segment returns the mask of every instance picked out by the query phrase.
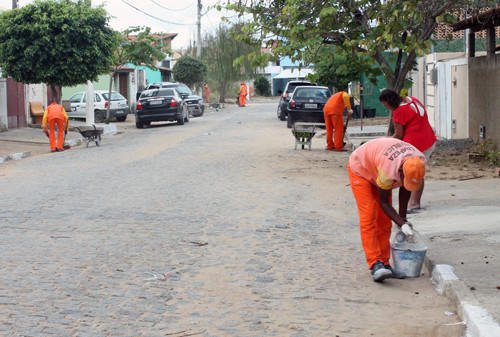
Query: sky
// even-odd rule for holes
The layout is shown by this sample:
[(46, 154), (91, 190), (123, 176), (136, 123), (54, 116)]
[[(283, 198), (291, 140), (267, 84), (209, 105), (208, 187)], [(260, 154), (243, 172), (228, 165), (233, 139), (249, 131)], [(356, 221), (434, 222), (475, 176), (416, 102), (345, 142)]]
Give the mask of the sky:
[[(189, 45), (189, 41), (195, 41), (197, 37), (197, 0), (92, 0), (92, 5), (95, 6), (103, 4), (106, 11), (111, 15), (110, 25), (113, 29), (122, 30), (132, 26), (146, 26), (151, 27), (153, 32), (158, 33), (177, 33), (178, 35), (172, 41), (172, 49), (178, 49), (185, 48)], [(217, 0), (201, 0), (202, 4), (201, 35), (212, 33), (221, 21), (222, 16), (234, 16), (234, 13), (219, 12), (216, 8), (209, 8), (219, 3), (223, 4), (227, 1)], [(0, 7), (8, 9), (12, 8), (12, 0), (0, 0)], [(31, 0), (19, 0), (19, 8), (33, 1)]]

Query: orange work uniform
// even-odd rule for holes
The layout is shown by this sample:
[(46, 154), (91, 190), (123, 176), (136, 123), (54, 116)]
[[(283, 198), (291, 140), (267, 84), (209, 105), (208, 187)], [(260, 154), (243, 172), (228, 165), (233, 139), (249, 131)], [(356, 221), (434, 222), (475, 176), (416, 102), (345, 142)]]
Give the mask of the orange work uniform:
[(49, 129), (49, 140), (50, 146), (52, 151), (56, 151), (56, 146), (55, 127), (57, 124), (58, 130), (57, 145), (57, 149), (63, 150), (64, 134), (69, 129), (68, 117), (63, 107), (54, 102), (48, 106), (44, 113), (42, 123), (42, 127), (45, 133), (47, 130), (47, 122)]
[(208, 84), (205, 83), (204, 87), (205, 89), (206, 98), (206, 102), (209, 103), (210, 90)]
[[(331, 152), (334, 148), (337, 151), (342, 151), (344, 146), (343, 141), (343, 134), (344, 130), (343, 119), (343, 113), (346, 107), (351, 111), (351, 107), (348, 92), (342, 91), (331, 96), (323, 108), (326, 128), (326, 135), (327, 147)], [(335, 136), (333, 133), (335, 128)]]
[(239, 98), (240, 106), (243, 107), (245, 106), (246, 102), (247, 88), (243, 81), (241, 84), (239, 92)]
[[(412, 145), (391, 137), (385, 137), (372, 140), (362, 145), (351, 154), (348, 164), (348, 172), (351, 186), (357, 205), (359, 217), (361, 239), (367, 262), (370, 269), (378, 260), (388, 266), (390, 257), (390, 239), (392, 224), (391, 220), (381, 207), (379, 199), (379, 189), (390, 190), (400, 187), (404, 184), (399, 170), (407, 159), (417, 157), (425, 162), (425, 156)], [(391, 196), (388, 201), (391, 202)]]

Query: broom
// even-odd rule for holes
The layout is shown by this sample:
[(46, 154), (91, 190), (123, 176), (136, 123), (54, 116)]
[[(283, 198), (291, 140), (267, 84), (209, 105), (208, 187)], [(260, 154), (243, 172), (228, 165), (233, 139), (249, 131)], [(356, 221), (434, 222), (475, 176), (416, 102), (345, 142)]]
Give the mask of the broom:
[(67, 144), (65, 140), (66, 138), (66, 134), (65, 132), (63, 143), (63, 149), (66, 150), (71, 148), (71, 147), (68, 143)]

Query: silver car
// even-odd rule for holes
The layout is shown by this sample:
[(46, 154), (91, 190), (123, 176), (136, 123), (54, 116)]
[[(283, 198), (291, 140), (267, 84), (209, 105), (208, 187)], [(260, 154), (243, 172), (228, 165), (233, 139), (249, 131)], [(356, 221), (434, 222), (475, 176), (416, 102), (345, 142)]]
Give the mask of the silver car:
[[(111, 94), (111, 98), (110, 117), (116, 117), (117, 121), (122, 122), (126, 120), (127, 116), (130, 112), (127, 99), (118, 92), (112, 91)], [(94, 116), (96, 124), (104, 121), (107, 112), (109, 91), (105, 90), (94, 90)], [(71, 96), (70, 100), (71, 104), (71, 111), (67, 111), (68, 117), (79, 118), (86, 118), (86, 92), (78, 92)]]

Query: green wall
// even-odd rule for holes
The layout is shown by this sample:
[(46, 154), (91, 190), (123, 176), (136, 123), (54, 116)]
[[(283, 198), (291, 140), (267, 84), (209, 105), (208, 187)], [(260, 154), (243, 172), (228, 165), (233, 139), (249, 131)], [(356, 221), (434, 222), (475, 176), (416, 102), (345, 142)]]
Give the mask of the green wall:
[[(69, 99), (72, 95), (78, 92), (85, 92), (86, 90), (86, 84), (82, 84), (72, 87), (63, 87), (62, 90), (62, 99), (65, 100)], [(94, 88), (94, 90), (109, 90), (109, 85), (110, 77), (110, 74), (100, 75), (97, 82), (93, 82)]]

